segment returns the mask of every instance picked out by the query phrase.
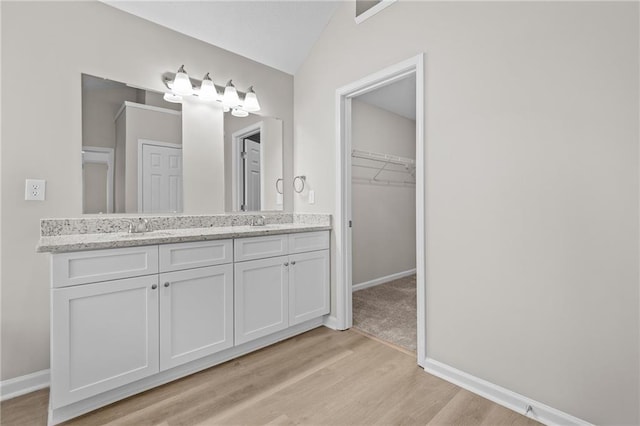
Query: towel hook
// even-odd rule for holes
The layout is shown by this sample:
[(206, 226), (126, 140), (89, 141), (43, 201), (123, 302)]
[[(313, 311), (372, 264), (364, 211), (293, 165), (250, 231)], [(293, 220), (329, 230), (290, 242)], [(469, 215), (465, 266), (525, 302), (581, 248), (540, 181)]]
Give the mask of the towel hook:
[[(304, 190), (306, 180), (306, 176), (302, 175), (300, 176), (295, 176), (293, 180), (293, 184), (295, 192), (300, 193)], [(300, 183), (300, 185), (297, 185), (298, 180)]]
[(283, 178), (278, 178), (276, 181), (275, 185), (276, 189), (277, 192), (282, 195), (283, 193), (283, 189), (281, 190), (279, 186), (279, 183), (283, 183)]

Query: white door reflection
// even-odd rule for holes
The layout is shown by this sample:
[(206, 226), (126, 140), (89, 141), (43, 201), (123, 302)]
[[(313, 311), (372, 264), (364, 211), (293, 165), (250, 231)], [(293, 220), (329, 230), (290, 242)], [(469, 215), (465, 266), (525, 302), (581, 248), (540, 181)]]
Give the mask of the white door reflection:
[(141, 160), (139, 186), (139, 203), (142, 207), (141, 213), (157, 213), (168, 212), (181, 213), (183, 209), (182, 178), (182, 145), (145, 140), (139, 140), (141, 155), (138, 156)]

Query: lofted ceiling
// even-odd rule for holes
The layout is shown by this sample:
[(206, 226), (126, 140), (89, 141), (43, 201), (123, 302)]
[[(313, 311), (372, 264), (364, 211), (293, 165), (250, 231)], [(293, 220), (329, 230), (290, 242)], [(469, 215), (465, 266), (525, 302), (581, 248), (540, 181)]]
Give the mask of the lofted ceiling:
[[(127, 0), (101, 0), (106, 4), (136, 16), (219, 47), (293, 75), (304, 61), (336, 10), (343, 1), (323, 0), (235, 0), (231, 1), (207, 0), (203, 1)], [(415, 121), (415, 77), (402, 80), (358, 97), (358, 99)]]
[(337, 1), (273, 1), (269, 0), (257, 1), (135, 1), (102, 0), (106, 4), (173, 30), (233, 52), (290, 74), (295, 74), (341, 2)]

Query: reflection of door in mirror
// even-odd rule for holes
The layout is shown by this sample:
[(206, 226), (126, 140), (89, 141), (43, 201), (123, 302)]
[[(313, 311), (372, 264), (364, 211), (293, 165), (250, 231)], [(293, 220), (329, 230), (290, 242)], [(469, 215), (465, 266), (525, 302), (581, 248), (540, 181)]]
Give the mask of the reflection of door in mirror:
[[(231, 153), (230, 157), (231, 167), (230, 182), (226, 189), (231, 196), (229, 205), (232, 211), (282, 210), (283, 201), (282, 197), (282, 120), (268, 117), (251, 116), (243, 119), (237, 123), (246, 123), (251, 119), (256, 121), (232, 133), (229, 141)], [(230, 124), (229, 120), (225, 117), (225, 125)]]
[(239, 185), (243, 192), (240, 210), (245, 211), (256, 211), (261, 210), (261, 161), (260, 138), (260, 132), (258, 132), (243, 138), (243, 151), (241, 157), (242, 162), (241, 166), (242, 172), (241, 177), (241, 181)]
[(138, 204), (142, 213), (181, 213), (183, 209), (182, 160), (182, 146), (178, 145), (146, 140), (139, 140), (139, 158)]
[(84, 146), (82, 150), (83, 192), (83, 211), (86, 213), (113, 213), (113, 200), (114, 154), (113, 149), (109, 148), (95, 147)]

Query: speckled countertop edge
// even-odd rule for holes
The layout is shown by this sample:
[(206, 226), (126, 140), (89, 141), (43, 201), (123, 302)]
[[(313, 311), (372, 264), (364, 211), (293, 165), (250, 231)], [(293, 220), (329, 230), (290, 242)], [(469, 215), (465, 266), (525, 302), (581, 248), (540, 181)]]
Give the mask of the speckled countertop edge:
[(36, 251), (42, 253), (46, 252), (55, 253), (102, 249), (130, 247), (138, 246), (189, 242), (282, 234), (313, 231), (330, 230), (332, 226), (324, 224), (290, 223), (283, 223), (279, 224), (269, 224), (265, 226), (225, 226), (201, 228), (167, 229), (136, 234), (121, 232), (44, 236), (40, 238)]

